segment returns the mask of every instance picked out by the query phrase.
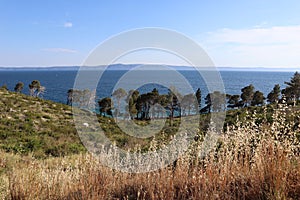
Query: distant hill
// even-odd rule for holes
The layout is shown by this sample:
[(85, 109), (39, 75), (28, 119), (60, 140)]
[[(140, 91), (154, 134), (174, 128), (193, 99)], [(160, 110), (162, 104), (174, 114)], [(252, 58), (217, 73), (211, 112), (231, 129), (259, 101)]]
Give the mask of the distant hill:
[[(62, 66), (40, 67), (8, 67), (0, 66), (0, 71), (11, 71), (20, 70), (24, 71), (41, 70), (66, 71), (78, 71), (80, 68), (80, 66)], [(257, 67), (225, 67), (219, 66), (215, 68), (219, 70), (220, 71), (281, 71), (294, 72), (298, 70), (300, 70), (300, 68), (279, 68)], [(109, 65), (107, 69), (108, 70), (129, 70), (139, 66), (142, 66), (144, 64), (111, 64), (113, 65)], [(167, 65), (151, 64), (151, 69), (155, 69), (155, 66), (157, 66), (157, 69), (160, 69), (160, 66), (166, 66), (172, 69), (179, 70), (193, 70), (196, 68), (189, 66), (183, 66)], [(100, 69), (104, 69), (108, 66), (105, 65), (101, 65), (97, 66), (87, 66), (83, 69), (91, 70), (95, 69), (99, 70)], [(199, 69), (206, 70), (210, 70), (213, 68), (211, 67), (202, 67)]]

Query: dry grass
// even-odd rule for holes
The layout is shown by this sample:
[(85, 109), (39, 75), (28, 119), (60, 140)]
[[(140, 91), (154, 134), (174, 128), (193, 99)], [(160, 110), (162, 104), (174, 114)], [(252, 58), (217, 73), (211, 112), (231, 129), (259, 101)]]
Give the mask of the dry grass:
[(88, 154), (70, 156), (63, 158), (49, 158), (45, 160), (37, 160), (30, 157), (18, 157), (12, 154), (0, 153), (0, 168), (3, 172), (0, 179), (0, 183), (7, 187), (0, 187), (2, 198), (13, 199), (300, 199), (300, 179), (299, 134), (300, 126), (293, 122), (285, 123), (286, 113), (295, 117), (299, 117), (299, 111), (289, 113), (287, 108), (280, 108), (274, 114), (273, 124), (265, 124), (257, 125), (252, 121), (232, 127), (228, 127), (227, 132), (222, 135), (215, 150), (202, 159), (194, 157), (200, 153), (194, 150), (200, 143), (193, 144), (193, 148), (178, 160), (176, 167), (169, 167), (153, 172), (139, 174), (119, 172), (100, 165)]

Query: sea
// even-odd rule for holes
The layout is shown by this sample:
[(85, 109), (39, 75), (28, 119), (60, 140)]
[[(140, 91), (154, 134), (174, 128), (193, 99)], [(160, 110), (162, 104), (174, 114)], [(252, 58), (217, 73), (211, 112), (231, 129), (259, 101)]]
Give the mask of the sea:
[[(64, 69), (55, 68), (43, 69), (22, 69), (24, 68), (12, 69), (0, 69), (0, 87), (5, 84), (12, 92), (17, 82), (24, 82), (24, 88), (22, 93), (29, 94), (29, 88), (28, 86), (32, 80), (39, 80), (41, 84), (47, 89), (41, 98), (61, 103), (66, 103), (67, 95), (67, 91), (72, 88), (74, 88), (74, 85), (76, 78), (80, 77), (78, 68)], [(99, 99), (111, 96), (113, 91), (122, 86), (127, 87), (126, 89), (138, 89), (142, 93), (150, 92), (155, 88), (157, 88), (160, 94), (168, 92), (168, 86), (163, 84), (158, 80), (164, 80), (172, 85), (174, 83), (176, 88), (177, 77), (166, 70), (148, 70), (140, 71), (139, 74), (133, 74), (133, 76), (128, 76), (129, 70), (119, 70), (115, 69), (102, 71), (101, 77), (94, 77), (100, 75), (95, 70), (95, 74), (91, 70), (86, 74), (93, 76), (90, 80), (88, 76), (87, 77), (86, 81), (93, 80), (98, 80), (95, 84), (96, 90), (96, 99)], [(252, 84), (256, 90), (263, 92), (265, 96), (272, 90), (275, 84), (279, 84), (282, 89), (286, 87), (285, 82), (290, 80), (294, 73), (295, 72), (255, 71), (221, 70), (219, 70), (220, 78), (225, 89), (225, 94), (241, 94), (241, 89), (247, 85)], [(209, 89), (201, 74), (194, 70), (177, 69), (176, 71), (195, 92), (199, 87), (202, 92), (202, 99), (206, 96), (209, 90)], [(80, 86), (82, 90), (85, 88), (84, 84)], [(184, 84), (180, 84), (182, 87), (186, 87)], [(145, 80), (145, 83), (138, 81)], [(136, 84), (135, 85), (136, 81), (140, 83)], [(150, 80), (152, 76), (153, 81)]]

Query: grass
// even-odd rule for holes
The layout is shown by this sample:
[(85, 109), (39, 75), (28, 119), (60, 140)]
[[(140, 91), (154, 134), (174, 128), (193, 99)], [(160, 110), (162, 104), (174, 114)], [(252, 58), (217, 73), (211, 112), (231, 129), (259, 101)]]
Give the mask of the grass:
[(15, 166), (8, 170), (7, 177), (1, 179), (7, 182), (8, 187), (4, 190), (11, 199), (300, 199), (300, 169), (299, 150), (299, 144), (286, 139), (279, 142), (271, 132), (260, 132), (258, 137), (256, 130), (244, 128), (237, 130), (232, 130), (223, 135), (220, 140), (222, 144), (203, 159), (191, 163), (193, 153), (189, 152), (178, 160), (175, 168), (170, 166), (157, 171), (139, 174), (119, 172), (103, 166), (95, 161), (89, 154), (75, 155), (62, 158), (50, 158), (43, 160), (37, 160), (29, 156), (24, 158), (20, 157), (16, 159), (12, 154), (14, 162), (9, 164)]
[[(88, 153), (82, 151), (76, 154), (70, 153), (60, 157), (47, 156), (42, 159), (36, 156), (36, 149), (25, 154), (21, 152), (8, 151), (4, 147), (0, 152), (0, 199), (300, 199), (300, 114), (299, 107), (289, 107), (285, 105), (271, 106), (259, 108), (251, 108), (243, 110), (236, 110), (228, 112), (224, 131), (219, 138), (216, 146), (204, 157), (199, 156), (202, 140), (194, 141), (186, 153), (177, 160), (176, 165), (167, 166), (159, 170), (145, 173), (125, 173), (104, 166)], [(65, 144), (72, 144), (73, 139), (68, 139), (72, 134), (63, 136), (60, 132), (60, 126), (56, 127), (59, 123), (63, 123), (67, 126), (72, 117), (63, 115), (69, 112), (69, 108), (62, 105), (53, 106), (51, 102), (37, 100), (43, 107), (38, 107), (40, 119), (50, 117), (53, 124), (44, 127), (41, 120), (29, 129), (34, 131), (38, 141), (41, 135), (37, 128), (48, 129), (52, 137), (61, 140), (65, 137)], [(21, 114), (11, 114), (11, 112), (4, 112), (5, 118), (1, 118), (1, 125), (8, 123), (7, 127), (12, 125), (7, 122), (7, 116), (15, 119), (17, 115), (19, 120), (25, 124), (31, 124), (34, 119), (30, 118), (29, 122), (24, 119)], [(114, 125), (102, 120), (108, 119), (99, 118), (108, 130), (108, 134), (112, 137), (120, 137), (122, 141), (126, 137), (114, 129)], [(18, 138), (13, 135), (9, 137), (11, 144), (17, 144)], [(26, 137), (26, 133), (32, 136), (32, 132), (19, 131), (20, 138)], [(36, 109), (38, 103), (33, 102), (31, 110)], [(24, 110), (29, 105), (25, 104), (19, 107)], [(179, 122), (174, 121), (174, 131)], [(158, 141), (164, 139), (155, 137)], [(1, 144), (5, 143), (5, 140), (1, 140)], [(153, 140), (151, 144), (157, 144)], [(41, 146), (42, 152), (45, 146)], [(48, 112), (43, 112), (44, 108)], [(160, 148), (158, 146), (150, 148)]]
[(1, 111), (0, 116), (0, 148), (7, 152), (11, 152), (26, 155), (33, 152), (33, 156), (42, 158), (49, 156), (55, 156), (66, 155), (85, 151), (80, 141), (73, 123), (71, 108), (68, 106), (50, 101), (40, 99), (4, 90), (0, 90), (0, 107)]

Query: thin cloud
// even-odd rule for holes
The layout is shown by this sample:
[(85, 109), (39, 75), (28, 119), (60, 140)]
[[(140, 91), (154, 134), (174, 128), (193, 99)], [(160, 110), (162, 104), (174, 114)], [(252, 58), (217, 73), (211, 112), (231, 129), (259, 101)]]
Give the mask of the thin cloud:
[(60, 53), (77, 53), (77, 51), (72, 49), (62, 48), (46, 48), (41, 50), (51, 52)]
[(223, 29), (208, 33), (202, 40), (202, 43), (213, 58), (217, 65), (228, 66), (245, 66), (284, 67), (292, 67), (299, 66), (300, 60), (299, 52), (300, 46), (300, 25), (295, 26), (277, 26), (265, 28), (259, 27), (255, 27), (247, 29)]
[(64, 25), (65, 28), (71, 28), (73, 25), (73, 23), (71, 22), (65, 22)]
[(226, 43), (249, 44), (247, 45), (266, 44), (276, 44), (281, 43), (290, 44), (294, 44), (295, 42), (300, 43), (300, 26), (277, 26), (273, 27), (267, 28), (262, 28), (258, 27), (256, 28), (236, 30), (234, 29), (223, 29), (211, 34), (210, 39), (216, 42)]

